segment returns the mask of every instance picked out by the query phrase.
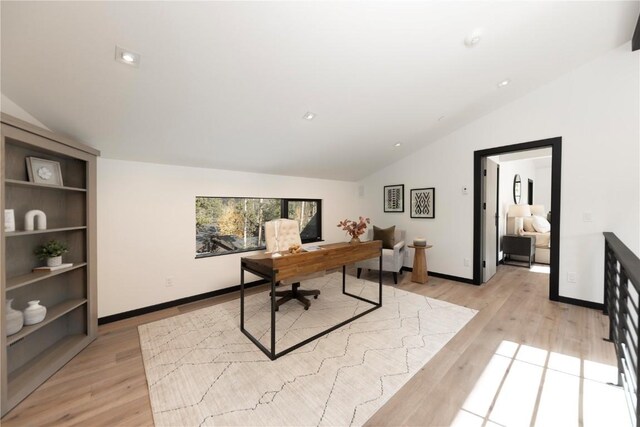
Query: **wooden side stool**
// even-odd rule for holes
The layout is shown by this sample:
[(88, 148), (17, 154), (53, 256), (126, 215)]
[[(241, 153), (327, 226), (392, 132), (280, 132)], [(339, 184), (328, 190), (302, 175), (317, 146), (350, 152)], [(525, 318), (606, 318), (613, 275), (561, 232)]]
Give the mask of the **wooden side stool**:
[(414, 259), (412, 271), (411, 280), (413, 282), (424, 284), (428, 282), (428, 274), (426, 256), (426, 249), (432, 248), (434, 246), (430, 245), (422, 246), (408, 245), (408, 247), (414, 249)]

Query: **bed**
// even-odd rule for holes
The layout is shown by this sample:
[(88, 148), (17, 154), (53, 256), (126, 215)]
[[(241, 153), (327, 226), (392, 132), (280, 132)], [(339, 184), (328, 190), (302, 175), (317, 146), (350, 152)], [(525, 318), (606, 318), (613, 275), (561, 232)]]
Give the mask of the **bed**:
[(534, 224), (534, 215), (546, 219), (547, 214), (543, 205), (531, 205), (530, 208), (531, 212), (531, 216), (523, 217), (522, 228), (518, 233), (517, 226), (519, 223), (516, 218), (510, 217), (507, 218), (507, 234), (511, 235), (515, 234), (525, 236), (531, 236), (535, 238), (535, 247), (534, 262), (544, 264), (550, 264), (550, 249), (551, 245), (550, 234), (550, 230), (544, 232), (536, 231)]

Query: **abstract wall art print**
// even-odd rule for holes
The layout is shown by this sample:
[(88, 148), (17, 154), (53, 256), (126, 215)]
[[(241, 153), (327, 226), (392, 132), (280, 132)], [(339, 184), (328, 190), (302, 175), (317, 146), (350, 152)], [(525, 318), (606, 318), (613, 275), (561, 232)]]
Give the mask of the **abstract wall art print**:
[(422, 188), (418, 189), (410, 189), (410, 195), (411, 199), (410, 214), (411, 218), (435, 218), (435, 188)]
[(384, 186), (384, 212), (404, 212), (404, 185), (394, 185)]

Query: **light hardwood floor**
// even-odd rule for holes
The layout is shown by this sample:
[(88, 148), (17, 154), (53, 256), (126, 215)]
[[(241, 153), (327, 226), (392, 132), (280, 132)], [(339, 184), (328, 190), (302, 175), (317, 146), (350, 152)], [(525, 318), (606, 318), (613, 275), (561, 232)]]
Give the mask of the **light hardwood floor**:
[[(592, 361), (615, 365), (615, 356), (612, 345), (601, 339), (607, 335), (608, 321), (599, 311), (548, 301), (548, 275), (531, 272), (525, 268), (501, 265), (497, 274), (489, 283), (480, 287), (431, 277), (425, 285), (410, 282), (410, 274), (403, 274), (399, 288), (480, 310), (474, 319), (459, 333), (420, 371), (368, 421), (368, 425), (450, 425), (501, 343), (509, 341)], [(149, 426), (153, 423), (137, 330), (138, 325), (238, 298), (238, 294), (230, 294), (100, 326), (98, 339), (1, 420), (3, 426), (67, 425), (116, 426)], [(364, 271), (363, 278), (376, 279), (375, 273)], [(385, 284), (392, 284), (391, 275), (384, 275)], [(251, 292), (263, 290), (255, 287)]]

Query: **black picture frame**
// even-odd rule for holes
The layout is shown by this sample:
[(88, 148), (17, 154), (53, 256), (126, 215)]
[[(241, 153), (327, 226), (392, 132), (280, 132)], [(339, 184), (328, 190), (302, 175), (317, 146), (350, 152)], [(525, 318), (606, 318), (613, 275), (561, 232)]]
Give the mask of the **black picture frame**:
[(435, 218), (435, 186), (426, 188), (410, 189), (410, 218), (427, 219), (431, 219)]
[(399, 184), (397, 185), (392, 185), (384, 186), (383, 195), (383, 209), (385, 213), (400, 213), (404, 212), (404, 184)]

